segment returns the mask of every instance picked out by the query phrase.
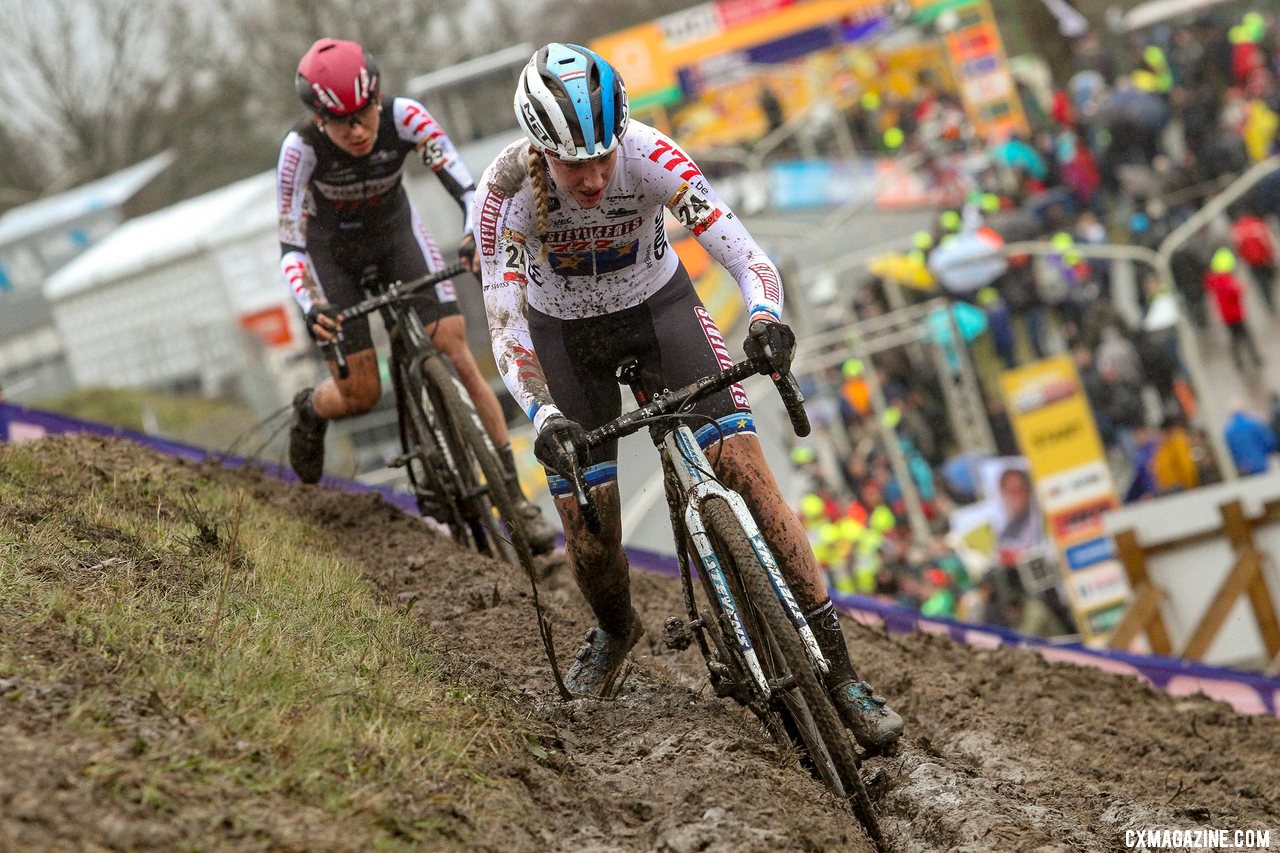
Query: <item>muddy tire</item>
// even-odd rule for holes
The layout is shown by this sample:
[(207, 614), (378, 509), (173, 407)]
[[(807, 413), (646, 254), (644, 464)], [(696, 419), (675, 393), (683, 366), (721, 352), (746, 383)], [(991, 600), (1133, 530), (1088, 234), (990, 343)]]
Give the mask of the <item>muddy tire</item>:
[(479, 550), (486, 550), (494, 557), (516, 565), (532, 565), (532, 554), (515, 499), (508, 489), (504, 472), (491, 442), (481, 425), (473, 407), (462, 398), (456, 379), (442, 357), (425, 361), (423, 369), (429, 391), (436, 401), (463, 488), (468, 492), (480, 492), (474, 503), (475, 518), (469, 519)]
[(466, 548), (473, 548), (472, 530), (467, 523), (455, 494), (456, 488), (448, 481), (443, 456), (443, 444), (445, 437), (439, 427), (440, 419), (434, 412), (428, 413), (427, 406), (432, 405), (421, 377), (414, 374), (402, 351), (392, 356), (396, 371), (396, 399), (401, 447), (408, 456), (405, 468), (414, 491), (419, 511), (422, 515), (431, 517), (447, 525), (455, 542)]
[(883, 848), (883, 842), (851, 740), (818, 673), (814, 671), (797, 632), (776, 595), (766, 571), (728, 503), (713, 496), (703, 504), (702, 516), (729, 572), (735, 575), (746, 597), (739, 604), (755, 617), (745, 619), (746, 627), (768, 677), (775, 680), (789, 673), (795, 678), (795, 686), (782, 694), (780, 713), (787, 718), (788, 729), (807, 753), (817, 776), (850, 808), (876, 846)]

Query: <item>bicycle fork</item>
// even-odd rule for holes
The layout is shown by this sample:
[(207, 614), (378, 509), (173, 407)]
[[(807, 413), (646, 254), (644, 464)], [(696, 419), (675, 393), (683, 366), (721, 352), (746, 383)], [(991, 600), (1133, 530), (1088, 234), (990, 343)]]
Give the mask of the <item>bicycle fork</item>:
[(808, 624), (743, 498), (709, 476), (709, 465), (688, 428), (681, 426), (663, 440), (672, 459), (683, 460), (684, 466), (673, 466), (687, 496), (684, 521), (698, 555), (700, 565), (707, 574), (722, 609), (731, 623), (736, 639), (753, 678), (765, 696), (771, 696), (773, 690), (761, 667), (758, 656), (745, 630), (739, 608), (730, 591), (722, 564), (713, 547), (701, 514), (701, 509), (706, 499), (714, 496), (726, 501), (747, 535), (755, 555), (765, 569), (771, 584), (787, 615), (799, 634), (806, 651), (820, 673), (827, 674), (829, 667)]

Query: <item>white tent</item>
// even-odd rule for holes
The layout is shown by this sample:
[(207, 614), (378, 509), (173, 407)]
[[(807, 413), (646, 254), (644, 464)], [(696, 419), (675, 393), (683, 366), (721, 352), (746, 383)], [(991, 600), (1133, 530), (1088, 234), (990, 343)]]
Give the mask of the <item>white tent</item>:
[(301, 343), (301, 327), (276, 265), (274, 175), (266, 172), (129, 222), (53, 275), (44, 287), (77, 384), (125, 387), (190, 387), (214, 394), (247, 366), (245, 320), (275, 310), (293, 341)]

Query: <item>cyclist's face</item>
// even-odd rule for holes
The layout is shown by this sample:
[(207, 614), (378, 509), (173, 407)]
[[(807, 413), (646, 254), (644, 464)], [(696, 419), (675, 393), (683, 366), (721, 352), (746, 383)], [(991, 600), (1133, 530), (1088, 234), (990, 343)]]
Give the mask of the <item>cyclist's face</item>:
[(548, 153), (547, 160), (551, 175), (557, 186), (567, 191), (582, 208), (593, 208), (600, 204), (603, 199), (605, 190), (611, 179), (616, 168), (617, 152), (616, 148), (606, 155), (583, 161), (573, 161), (561, 160)]
[(372, 101), (362, 109), (348, 116), (337, 118), (318, 118), (318, 124), (332, 142), (347, 154), (358, 157), (366, 156), (371, 152), (376, 139), (381, 106), (378, 102)]

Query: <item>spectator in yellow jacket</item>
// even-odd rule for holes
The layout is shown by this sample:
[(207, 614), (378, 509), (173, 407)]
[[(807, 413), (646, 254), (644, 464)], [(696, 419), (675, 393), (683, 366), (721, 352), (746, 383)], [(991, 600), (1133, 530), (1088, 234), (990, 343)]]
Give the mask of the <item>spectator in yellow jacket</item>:
[(1198, 469), (1192, 453), (1187, 431), (1184, 424), (1180, 418), (1170, 416), (1161, 423), (1161, 442), (1152, 461), (1152, 471), (1158, 493), (1162, 494), (1195, 488), (1200, 484)]

